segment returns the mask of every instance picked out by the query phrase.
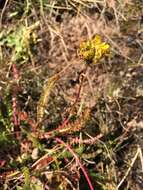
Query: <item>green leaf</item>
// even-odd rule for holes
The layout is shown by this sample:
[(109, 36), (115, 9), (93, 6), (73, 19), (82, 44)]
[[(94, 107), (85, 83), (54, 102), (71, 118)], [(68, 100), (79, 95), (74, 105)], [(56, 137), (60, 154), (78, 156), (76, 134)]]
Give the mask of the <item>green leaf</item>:
[(32, 184), (31, 189), (32, 190), (44, 190), (42, 186), (43, 185), (37, 184)]
[(24, 179), (24, 183), (23, 190), (31, 190), (30, 185), (30, 173), (28, 168), (26, 167), (23, 168)]

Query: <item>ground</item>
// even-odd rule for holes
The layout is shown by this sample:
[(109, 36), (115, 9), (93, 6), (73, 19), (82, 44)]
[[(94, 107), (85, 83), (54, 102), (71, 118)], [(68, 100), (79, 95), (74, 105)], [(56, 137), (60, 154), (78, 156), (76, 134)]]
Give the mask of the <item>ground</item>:
[[(143, 107), (143, 4), (141, 0), (111, 1), (82, 0), (78, 1), (72, 0), (38, 0), (16, 1), (0, 0), (0, 7), (0, 120), (0, 189), (49, 190), (93, 190), (139, 190), (143, 189)], [(102, 41), (110, 45), (110, 52), (96, 63), (88, 62), (80, 54), (81, 43), (94, 39), (98, 34)]]

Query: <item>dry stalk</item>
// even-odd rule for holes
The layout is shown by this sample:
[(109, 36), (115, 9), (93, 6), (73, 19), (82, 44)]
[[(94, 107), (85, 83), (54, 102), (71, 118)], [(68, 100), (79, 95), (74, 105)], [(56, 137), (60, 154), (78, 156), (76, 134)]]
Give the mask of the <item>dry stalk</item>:
[(134, 157), (133, 158), (131, 163), (130, 166), (126, 172), (124, 176), (121, 180), (117, 186), (117, 190), (119, 189), (122, 184), (123, 184), (130, 172), (134, 164), (137, 159), (138, 155), (139, 157), (140, 151), (140, 147), (138, 147)]

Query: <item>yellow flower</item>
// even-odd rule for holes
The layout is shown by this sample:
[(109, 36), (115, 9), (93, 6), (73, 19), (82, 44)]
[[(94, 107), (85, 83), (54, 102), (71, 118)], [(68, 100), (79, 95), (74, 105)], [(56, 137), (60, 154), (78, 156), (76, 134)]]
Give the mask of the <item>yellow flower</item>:
[(89, 40), (86, 42), (81, 43), (80, 47), (79, 54), (87, 63), (92, 63), (96, 64), (100, 59), (109, 54), (110, 50), (109, 52), (110, 46), (106, 42), (102, 42), (101, 37), (98, 35), (96, 35), (93, 39)]

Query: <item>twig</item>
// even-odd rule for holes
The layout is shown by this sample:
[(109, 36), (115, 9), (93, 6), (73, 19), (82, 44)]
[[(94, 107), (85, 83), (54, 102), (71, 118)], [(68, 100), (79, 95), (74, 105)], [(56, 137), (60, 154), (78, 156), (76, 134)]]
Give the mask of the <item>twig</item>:
[(0, 29), (2, 26), (2, 22), (4, 13), (6, 9), (6, 5), (7, 6), (9, 0), (6, 0), (3, 8), (0, 16)]
[(99, 133), (101, 134), (99, 134), (96, 136), (89, 139), (81, 139), (77, 137), (78, 138), (74, 138), (70, 139), (70, 143), (71, 145), (74, 144), (91, 144), (89, 145), (93, 144), (101, 138), (103, 137), (103, 134)]
[(143, 173), (143, 156), (141, 147), (139, 147), (139, 153), (141, 164), (141, 168)]

